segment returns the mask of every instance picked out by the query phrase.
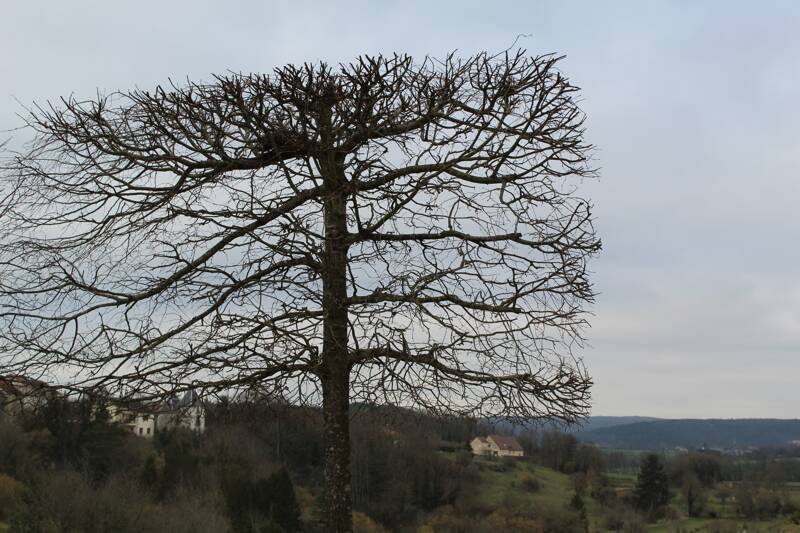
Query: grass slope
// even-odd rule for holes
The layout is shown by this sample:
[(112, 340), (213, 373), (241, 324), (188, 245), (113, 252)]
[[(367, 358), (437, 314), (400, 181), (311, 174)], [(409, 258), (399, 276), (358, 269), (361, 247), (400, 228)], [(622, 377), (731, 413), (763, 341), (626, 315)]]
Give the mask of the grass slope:
[[(800, 526), (787, 523), (785, 519), (778, 519), (771, 521), (758, 522), (735, 520), (719, 520), (690, 518), (671, 522), (667, 524), (658, 524), (648, 527), (648, 533), (706, 533), (720, 531), (745, 531), (749, 533), (800, 533)], [(723, 528), (723, 523), (727, 529)]]
[[(501, 461), (484, 458), (474, 459), (480, 466), (481, 485), (478, 501), (488, 507), (495, 508), (499, 507), (511, 499), (518, 500), (526, 500), (531, 504), (561, 505), (570, 500), (572, 492), (569, 476), (547, 468), (533, 465), (523, 461), (517, 461), (515, 467), (505, 472), (495, 471), (503, 465)], [(525, 488), (524, 481), (526, 477), (534, 477), (539, 483), (539, 490), (531, 491)]]
[[(487, 508), (495, 509), (510, 503), (526, 503), (532, 506), (561, 507), (567, 506), (573, 494), (572, 484), (569, 476), (551, 469), (522, 461), (517, 461), (514, 467), (504, 471), (500, 471), (503, 467), (502, 461), (477, 456), (474, 460), (479, 467), (480, 477), (480, 490), (477, 496), (478, 502)], [(647, 526), (648, 533), (705, 533), (721, 531), (740, 531), (745, 530), (749, 533), (800, 533), (800, 526), (792, 524), (785, 518), (759, 522), (745, 521), (733, 515), (733, 510), (729, 505), (723, 509), (720, 503), (711, 498), (708, 504), (718, 508), (722, 518), (717, 520), (711, 519), (685, 518), (665, 523), (652, 524)], [(585, 501), (592, 532), (610, 533), (600, 528), (603, 508), (591, 498), (586, 497)], [(632, 490), (635, 484), (635, 475), (611, 473), (608, 475), (612, 488)], [(531, 491), (525, 488), (524, 479), (534, 477), (539, 483), (539, 490)], [(671, 506), (681, 510), (683, 506), (679, 496), (675, 494)]]

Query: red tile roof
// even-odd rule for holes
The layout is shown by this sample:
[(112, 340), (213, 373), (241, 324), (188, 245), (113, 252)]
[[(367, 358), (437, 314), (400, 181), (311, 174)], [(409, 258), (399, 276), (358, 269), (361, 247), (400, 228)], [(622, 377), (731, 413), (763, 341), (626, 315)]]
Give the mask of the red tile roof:
[(491, 439), (500, 450), (509, 451), (523, 451), (522, 447), (514, 437), (495, 435), (490, 435), (487, 439)]

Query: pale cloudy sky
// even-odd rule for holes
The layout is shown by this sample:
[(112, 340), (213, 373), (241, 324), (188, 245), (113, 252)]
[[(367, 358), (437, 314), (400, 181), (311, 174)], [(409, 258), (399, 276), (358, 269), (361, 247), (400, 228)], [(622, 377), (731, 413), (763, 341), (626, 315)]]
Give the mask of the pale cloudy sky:
[(800, 376), (800, 212), (800, 2), (692, 2), (433, 1), (303, 2), (141, 0), (134, 2), (32, 0), (3, 3), (0, 13), (0, 131), (18, 126), (21, 105), (74, 93), (78, 96), (134, 87), (150, 88), (171, 78), (202, 80), (225, 70), (262, 72), (288, 62), (346, 61), (361, 53), (404, 52), (416, 55), (503, 50), (522, 34), (520, 44), (533, 53), (555, 52), (568, 55), (562, 68), (582, 90), (590, 141), (596, 144), (603, 177), (582, 189), (593, 200), (605, 251), (593, 264), (599, 297), (584, 359), (595, 379), (594, 414), (635, 414), (670, 417), (800, 417), (795, 397)]

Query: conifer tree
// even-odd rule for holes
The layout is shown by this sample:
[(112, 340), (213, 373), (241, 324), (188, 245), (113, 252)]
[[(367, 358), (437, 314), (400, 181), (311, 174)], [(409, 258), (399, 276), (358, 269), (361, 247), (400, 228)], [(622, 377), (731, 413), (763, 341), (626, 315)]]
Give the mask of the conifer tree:
[(637, 479), (635, 494), (635, 501), (638, 508), (644, 511), (652, 511), (661, 507), (667, 504), (669, 499), (669, 493), (668, 478), (664, 467), (659, 458), (656, 454), (650, 454), (645, 457), (642, 463)]
[(296, 498), (293, 484), (285, 467), (282, 467), (265, 480), (265, 488), (257, 492), (262, 498), (266, 497), (269, 515), (272, 522), (288, 532), (300, 531), (300, 509)]

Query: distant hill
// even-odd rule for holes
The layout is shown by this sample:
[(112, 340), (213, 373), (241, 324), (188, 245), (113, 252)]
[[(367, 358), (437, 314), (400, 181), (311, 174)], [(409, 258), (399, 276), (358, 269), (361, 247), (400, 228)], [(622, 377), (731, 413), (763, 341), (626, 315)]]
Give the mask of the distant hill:
[(624, 424), (599, 426), (590, 424), (576, 434), (580, 440), (593, 443), (606, 448), (643, 449), (656, 449), (682, 447), (691, 449), (703, 446), (725, 449), (765, 446), (782, 446), (793, 440), (800, 440), (800, 419), (692, 419), (664, 420), (656, 419)]
[(614, 427), (642, 422), (658, 421), (660, 419), (652, 417), (634, 416), (592, 416), (584, 423), (579, 426), (572, 427), (569, 431), (575, 433), (582, 433), (610, 427)]
[(487, 418), (482, 421), (499, 431), (517, 434), (525, 428), (530, 427), (546, 430), (557, 430), (575, 434), (591, 431), (598, 429), (618, 426), (647, 421), (655, 421), (660, 419), (652, 417), (634, 416), (592, 416), (579, 423), (569, 426), (565, 426), (563, 422), (540, 420), (533, 421), (527, 424), (514, 423), (502, 418)]

